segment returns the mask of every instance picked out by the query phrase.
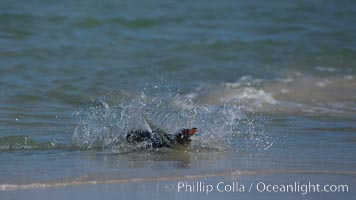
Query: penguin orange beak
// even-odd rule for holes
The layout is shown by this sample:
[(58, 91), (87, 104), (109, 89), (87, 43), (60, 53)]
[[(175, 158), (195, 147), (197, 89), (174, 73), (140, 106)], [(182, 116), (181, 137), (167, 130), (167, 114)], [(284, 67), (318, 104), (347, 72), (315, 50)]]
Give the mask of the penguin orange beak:
[(194, 135), (197, 131), (197, 128), (191, 128), (193, 129), (189, 129), (188, 135), (190, 136)]
[(185, 137), (188, 138), (193, 135), (197, 132), (197, 128), (194, 128), (190, 129), (183, 129), (180, 134)]

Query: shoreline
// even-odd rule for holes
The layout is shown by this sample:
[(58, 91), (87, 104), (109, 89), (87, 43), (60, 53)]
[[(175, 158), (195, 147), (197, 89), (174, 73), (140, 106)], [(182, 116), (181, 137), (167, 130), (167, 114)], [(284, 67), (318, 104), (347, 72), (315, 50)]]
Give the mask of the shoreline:
[[(257, 199), (302, 199), (349, 198), (355, 195), (354, 189), (356, 186), (356, 172), (336, 171), (290, 170), (269, 170), (265, 171), (242, 171), (175, 177), (142, 178), (124, 179), (116, 179), (104, 181), (90, 181), (74, 182), (65, 184), (53, 183), (50, 187), (36, 188), (32, 187), (12, 190), (0, 191), (0, 199), (65, 199), (69, 198), (84, 199), (88, 200), (101, 198), (108, 199), (128, 198), (135, 199), (179, 199), (183, 198), (188, 199), (215, 199), (219, 198), (230, 199), (248, 199), (252, 198)], [(260, 186), (255, 185), (259, 183), (277, 185), (298, 184), (298, 188), (306, 184), (321, 184), (319, 185), (333, 184), (337, 185), (342, 184), (348, 186), (348, 191), (324, 192), (326, 191), (310, 191), (304, 192), (299, 190), (281, 191), (270, 192)], [(201, 187), (214, 186), (214, 190), (208, 192)], [(179, 184), (186, 184), (183, 188)], [(216, 186), (219, 186), (221, 190), (217, 190)]]
[(241, 176), (268, 175), (276, 175), (287, 174), (304, 175), (308, 174), (317, 175), (347, 175), (356, 176), (356, 171), (346, 171), (324, 170), (298, 170), (279, 169), (275, 170), (241, 170), (229, 171), (213, 173), (197, 174), (180, 176), (168, 177), (141, 177), (125, 178), (121, 178), (102, 180), (80, 180), (76, 179), (67, 181), (41, 182), (24, 184), (0, 184), (0, 191), (11, 191), (33, 189), (39, 189), (56, 188), (65, 187), (80, 186), (89, 185), (112, 184), (129, 183), (133, 184), (135, 183), (156, 182), (171, 181), (186, 180), (190, 180), (212, 178), (220, 178), (224, 177), (237, 178)]

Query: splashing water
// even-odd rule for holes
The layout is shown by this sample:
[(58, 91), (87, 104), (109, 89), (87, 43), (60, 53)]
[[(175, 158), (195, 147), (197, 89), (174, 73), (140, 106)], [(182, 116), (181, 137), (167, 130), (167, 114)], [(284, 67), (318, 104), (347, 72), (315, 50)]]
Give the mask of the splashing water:
[(122, 100), (112, 103), (106, 98), (101, 98), (99, 105), (93, 106), (88, 110), (75, 113), (79, 118), (79, 122), (73, 134), (73, 142), (82, 148), (111, 150), (119, 153), (132, 151), (150, 146), (150, 144), (144, 143), (136, 145), (128, 144), (125, 139), (127, 132), (131, 130), (151, 130), (146, 120), (168, 133), (173, 134), (183, 128), (198, 127), (198, 134), (194, 136), (191, 148), (197, 151), (204, 149), (217, 150), (240, 149), (253, 144), (252, 146), (266, 148), (270, 147), (273, 143), (265, 141), (267, 137), (265, 133), (261, 130), (256, 129), (255, 124), (243, 113), (239, 107), (232, 105), (200, 105), (194, 102), (188, 97), (175, 93), (151, 95), (142, 92), (130, 100)]

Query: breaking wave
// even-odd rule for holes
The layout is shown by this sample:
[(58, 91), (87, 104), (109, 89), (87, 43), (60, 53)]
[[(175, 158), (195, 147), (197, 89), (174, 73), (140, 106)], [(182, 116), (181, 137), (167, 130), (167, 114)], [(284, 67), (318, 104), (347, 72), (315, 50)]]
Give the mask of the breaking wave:
[[(256, 78), (252, 76), (242, 76), (235, 82), (227, 82), (214, 86), (202, 86), (195, 91), (187, 95), (203, 105), (219, 105), (228, 104), (238, 106), (244, 111), (253, 112), (260, 112), (265, 114), (272, 113), (304, 113), (318, 115), (318, 114), (339, 115), (343, 116), (350, 115), (354, 115), (356, 112), (355, 108), (356, 98), (355, 94), (356, 82), (352, 75), (338, 76), (332, 76), (318, 77), (308, 76), (299, 72), (288, 74), (284, 77), (273, 80), (267, 80)], [(323, 68), (319, 69), (331, 71), (334, 68)]]

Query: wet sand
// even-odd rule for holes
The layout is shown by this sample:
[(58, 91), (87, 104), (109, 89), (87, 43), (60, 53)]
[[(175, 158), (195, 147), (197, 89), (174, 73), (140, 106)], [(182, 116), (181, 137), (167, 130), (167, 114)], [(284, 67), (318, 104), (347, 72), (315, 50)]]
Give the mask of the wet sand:
[[(355, 196), (356, 177), (356, 173), (352, 171), (294, 171), (277, 170), (273, 171), (246, 171), (226, 172), (214, 174), (197, 175), (177, 177), (163, 177), (140, 179), (122, 179), (102, 181), (91, 181), (72, 183), (69, 182), (60, 184), (47, 184), (47, 188), (36, 188), (28, 185), (28, 189), (19, 188), (14, 190), (0, 191), (0, 198), (4, 200), (11, 199), (83, 199), (89, 200), (94, 199), (195, 199), (287, 199), (350, 199)], [(323, 189), (327, 184), (328, 192)], [(283, 186), (290, 187), (286, 190), (283, 190)], [(279, 188), (273, 191), (273, 185)], [(318, 183), (319, 191), (315, 191)], [(347, 186), (343, 188), (339, 187), (340, 185)], [(332, 193), (331, 190), (337, 190)]]

